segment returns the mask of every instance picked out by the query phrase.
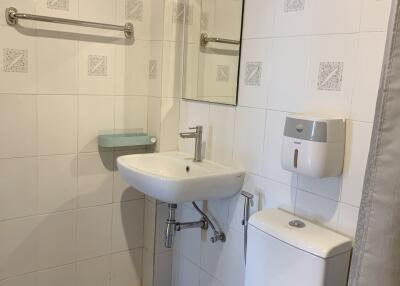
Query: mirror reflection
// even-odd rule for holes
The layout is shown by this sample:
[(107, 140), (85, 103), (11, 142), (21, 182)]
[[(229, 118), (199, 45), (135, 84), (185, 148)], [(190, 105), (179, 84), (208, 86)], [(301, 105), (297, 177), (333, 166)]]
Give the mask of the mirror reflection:
[(186, 11), (188, 24), (185, 27), (183, 82), (183, 96), (185, 99), (233, 105), (237, 103), (238, 76), (239, 72), (241, 40), (243, 7), (243, 0), (198, 0), (191, 3), (187, 7)]

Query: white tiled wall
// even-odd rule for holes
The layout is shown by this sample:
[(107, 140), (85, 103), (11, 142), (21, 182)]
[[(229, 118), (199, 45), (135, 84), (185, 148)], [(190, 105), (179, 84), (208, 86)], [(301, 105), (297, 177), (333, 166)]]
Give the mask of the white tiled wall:
[[(115, 160), (118, 156), (138, 151), (99, 150), (95, 139), (99, 131), (121, 129), (150, 129), (148, 118), (149, 95), (160, 98), (161, 82), (152, 80), (161, 78), (162, 36), (163, 24), (158, 20), (163, 14), (163, 0), (1, 0), (0, 11), (12, 5), (21, 12), (117, 24), (130, 21), (134, 24), (136, 37), (134, 43), (125, 41), (122, 33), (35, 22), (21, 21), (19, 28), (9, 27), (4, 20), (4, 16), (0, 17), (0, 170), (0, 286), (45, 285), (85, 286), (92, 285), (141, 286), (144, 237), (144, 196), (127, 186), (116, 171)], [(149, 67), (151, 62), (159, 67), (150, 74)]]
[[(239, 99), (239, 106), (235, 108), (210, 104), (181, 101), (180, 129), (186, 129), (189, 125), (202, 124), (205, 128), (206, 157), (224, 164), (244, 167), (247, 171), (244, 189), (256, 195), (256, 206), (253, 210), (280, 207), (352, 237), (354, 236), (372, 127), (374, 112), (386, 37), (386, 30), (391, 1), (359, 0), (341, 0), (331, 1), (249, 0), (245, 4), (244, 34)], [(241, 224), (243, 201), (239, 195), (231, 199), (209, 202), (208, 210), (220, 219), (229, 240), (224, 244), (210, 244), (207, 234), (177, 234), (180, 238), (174, 250), (173, 286), (206, 285), (244, 286), (244, 275), (242, 229)], [(287, 112), (315, 112), (347, 118), (347, 136), (344, 172), (341, 177), (317, 180), (294, 175), (280, 168), (280, 152), (284, 120)], [(195, 214), (190, 206), (184, 205), (181, 209), (181, 219), (190, 220)], [(194, 145), (180, 139), (179, 146), (181, 150), (192, 153)], [(246, 73), (247, 66), (257, 73), (257, 78), (247, 79), (255, 73)], [(319, 77), (320, 69), (328, 70), (330, 75)]]

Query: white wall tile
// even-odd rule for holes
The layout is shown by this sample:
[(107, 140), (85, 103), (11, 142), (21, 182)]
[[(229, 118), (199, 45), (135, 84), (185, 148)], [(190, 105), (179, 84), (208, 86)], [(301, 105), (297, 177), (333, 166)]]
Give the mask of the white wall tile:
[(356, 233), (357, 225), (358, 220), (359, 208), (354, 207), (346, 204), (340, 204), (340, 209), (338, 223), (338, 229), (337, 229), (339, 232), (352, 238), (354, 238)]
[(37, 269), (37, 252), (38, 234), (37, 227), (39, 227), (40, 219), (37, 217), (22, 218), (24, 219), (11, 220), (0, 222), (0, 263), (2, 266), (0, 272), (0, 279), (8, 278), (20, 274), (31, 272)]
[(106, 286), (110, 286), (111, 276), (111, 256), (106, 256), (100, 257), (79, 262), (78, 262), (76, 266), (77, 270), (77, 281), (76, 286), (93, 286), (97, 285)]
[(293, 38), (278, 38), (273, 40), (273, 45), (270, 65), (271, 73), (270, 84), (267, 89), (268, 97), (268, 108), (270, 109), (300, 113), (304, 112), (305, 102), (307, 95), (307, 85), (310, 62), (310, 44), (311, 38), (307, 37), (297, 37)]
[(183, 52), (183, 43), (167, 42), (163, 42), (163, 52), (162, 75), (162, 97), (173, 97), (180, 98), (182, 90), (181, 88), (182, 84), (182, 72), (183, 64), (181, 56)]
[(79, 260), (91, 258), (102, 255), (109, 254), (111, 251), (112, 205), (106, 205), (105, 206), (101, 206), (82, 209), (77, 212), (77, 259)]
[(15, 159), (4, 159), (0, 160), (0, 184), (1, 188), (0, 197), (0, 220), (32, 215), (37, 212), (37, 158), (17, 158)]
[(161, 126), (160, 141), (159, 143), (161, 152), (174, 151), (178, 149), (178, 139), (176, 135), (179, 133), (180, 99), (174, 98), (161, 98), (161, 116), (160, 120)]
[(168, 251), (162, 253), (156, 254), (155, 258), (154, 277), (154, 286), (172, 286), (172, 265), (173, 253), (172, 251)]
[(75, 266), (74, 264), (70, 264), (59, 268), (48, 270), (43, 271), (39, 271), (37, 274), (37, 285), (48, 286), (58, 285), (61, 286), (66, 286), (75, 285), (76, 277), (76, 271)]
[(37, 119), (36, 121), (37, 113), (36, 107), (37, 102), (35, 96), (9, 95), (0, 95), (0, 128), (4, 134), (7, 134), (0, 143), (0, 158), (4, 158), (28, 156), (32, 156), (37, 154)]
[(116, 286), (123, 286), (127, 285), (136, 286), (141, 286), (142, 268), (142, 249), (136, 249), (129, 251), (112, 254), (112, 274), (111, 285)]
[(206, 272), (205, 271), (201, 271), (200, 276), (200, 286), (223, 286), (222, 282), (219, 281), (211, 276)]
[(143, 248), (143, 259), (142, 272), (143, 270), (142, 277), (142, 285), (145, 286), (153, 286), (154, 263), (154, 253), (153, 253), (149, 251), (145, 248)]
[[(276, 6), (276, 10), (274, 30), (275, 34), (279, 36), (284, 35), (302, 35), (317, 34), (350, 33), (358, 32), (359, 28), (362, 0), (348, 1), (342, 0), (331, 2), (323, 2), (316, 0), (312, 0), (310, 1), (303, 1), (304, 5), (300, 5), (294, 9), (286, 9), (284, 1), (279, 1)], [(342, 19), (339, 21), (336, 19)]]
[(369, 143), (371, 138), (372, 128), (372, 124), (353, 121), (348, 123), (347, 126), (346, 153), (344, 166), (343, 177), (342, 194), (341, 201), (354, 206), (359, 207), (361, 200), (365, 173), (369, 150)]
[(243, 168), (248, 171), (256, 174), (260, 174), (262, 165), (262, 160), (265, 126), (266, 111), (261, 109), (239, 107), (236, 111), (235, 136), (234, 139), (234, 149), (233, 156), (235, 165)]
[(143, 96), (115, 96), (115, 128), (118, 130), (137, 130), (141, 132), (147, 132), (147, 97)]
[(338, 216), (340, 203), (335, 201), (318, 196), (311, 193), (300, 190), (297, 191), (295, 212), (297, 216), (303, 217), (307, 219), (323, 225), (332, 229), (336, 229), (338, 220)]
[[(149, 78), (149, 87), (148, 91), (150, 96), (161, 97), (163, 92), (162, 87), (162, 79), (164, 75), (162, 74), (163, 54), (163, 41), (152, 41), (150, 44), (150, 48), (149, 61), (147, 70), (147, 74)], [(161, 1), (159, 0), (153, 0), (156, 1)], [(149, 65), (152, 63), (154, 65)]]
[(98, 257), (96, 258), (83, 261), (77, 263), (76, 268), (77, 277), (76, 282), (76, 286), (94, 286), (98, 285), (105, 286), (110, 286), (111, 280), (111, 256), (107, 255), (107, 256)]
[(78, 122), (79, 126), (78, 131), (78, 150), (81, 152), (90, 152), (97, 151), (98, 148), (97, 137), (101, 131), (109, 131), (114, 129), (114, 98), (110, 96), (99, 96), (93, 97), (87, 96), (79, 97), (78, 106), (79, 104), (78, 114), (79, 118)]
[(77, 136), (78, 104), (78, 100), (76, 96), (61, 96), (39, 95), (37, 104), (38, 128), (38, 151), (40, 155), (77, 153)]
[(341, 177), (319, 178), (313, 178), (305, 176), (299, 175), (298, 178), (298, 189), (305, 190), (309, 192), (332, 200), (339, 201), (341, 194), (341, 187), (342, 179)]
[(361, 19), (361, 28), (360, 26), (361, 31), (386, 31), (388, 27), (388, 23), (391, 9), (392, 0), (382, 0), (378, 1), (374, 0), (363, 0), (362, 12)]
[(351, 118), (354, 120), (373, 122), (374, 118), (376, 102), (380, 83), (382, 66), (386, 40), (386, 33), (382, 32), (380, 33), (361, 33), (358, 54), (357, 73), (352, 101), (352, 107)]
[(100, 0), (86, 0), (84, 1), (79, 1), (79, 16), (80, 20), (99, 22), (109, 23), (111, 24), (115, 23), (116, 19), (116, 1)]
[(145, 41), (135, 40), (134, 44), (130, 45), (118, 45), (115, 49), (116, 54), (115, 59), (116, 59), (115, 74), (115, 93), (121, 95), (147, 95), (149, 92), (149, 63), (152, 43), (149, 41)]
[[(155, 237), (156, 225), (156, 204), (146, 199), (145, 198), (144, 213), (144, 249), (149, 252), (154, 253), (155, 249), (155, 243), (156, 235)], [(157, 219), (160, 219), (160, 216), (157, 216)]]
[(262, 38), (266, 37), (271, 36), (273, 32), (274, 18), (275, 9), (276, 1), (270, 0), (255, 0), (245, 2), (244, 17), (243, 38), (247, 39), (254, 38)]
[(106, 204), (112, 202), (113, 192), (113, 152), (101, 152), (99, 153), (83, 153), (78, 155), (78, 206), (83, 207)]
[[(235, 116), (236, 112), (234, 107), (219, 105), (210, 105), (209, 122), (209, 144), (207, 150), (207, 158), (211, 160), (228, 166), (232, 164), (233, 152), (233, 145), (235, 125)], [(225, 120), (221, 120), (222, 117)]]
[(41, 213), (49, 213), (59, 211), (70, 210), (76, 208), (77, 189), (77, 167), (78, 167), (76, 154), (70, 155), (46, 156), (38, 158), (38, 211)]
[(238, 104), (241, 106), (265, 108), (267, 105), (267, 87), (270, 81), (271, 75), (270, 76), (271, 68), (271, 61), (272, 39), (256, 39), (254, 40), (249, 40), (243, 41), (242, 46), (241, 65), (240, 74), (239, 93)]
[(78, 55), (78, 43), (75, 36), (72, 35), (70, 39), (65, 39), (50, 37), (42, 37), (37, 39), (37, 90), (39, 93), (64, 94), (76, 94), (78, 91), (78, 63), (77, 59)]
[[(313, 14), (313, 19), (312, 31), (316, 33), (322, 34), (329, 33), (353, 33), (359, 31), (361, 12), (362, 0), (352, 0), (354, 1), (341, 0), (330, 2), (322, 2), (317, 0), (313, 0), (313, 4), (316, 9)], [(340, 18), (340, 21), (336, 20)], [(314, 22), (316, 19), (317, 23)]]
[(32, 273), (30, 274), (19, 276), (1, 281), (0, 284), (2, 286), (33, 286), (37, 285), (36, 282), (36, 273)]
[(293, 186), (291, 187), (287, 185), (274, 181), (267, 179), (263, 180), (263, 190), (261, 204), (262, 208), (276, 208), (283, 209), (290, 212), (294, 212), (295, 208), (296, 199), (297, 191)]
[(131, 201), (113, 205), (112, 242), (112, 251), (115, 252), (143, 247), (143, 243), (144, 237), (143, 238), (144, 220), (144, 199), (139, 200)]
[[(161, 124), (161, 99), (157, 97), (149, 96), (148, 99), (148, 134), (155, 136), (159, 139), (160, 139)], [(158, 148), (158, 143), (157, 146)]]
[(173, 262), (172, 285), (177, 286), (199, 286), (200, 276), (200, 268), (185, 258), (174, 253)]
[(53, 267), (60, 266), (74, 262), (76, 258), (76, 211), (68, 211), (68, 212), (46, 215), (41, 217), (40, 225), (37, 230), (38, 232), (38, 269), (45, 269)]

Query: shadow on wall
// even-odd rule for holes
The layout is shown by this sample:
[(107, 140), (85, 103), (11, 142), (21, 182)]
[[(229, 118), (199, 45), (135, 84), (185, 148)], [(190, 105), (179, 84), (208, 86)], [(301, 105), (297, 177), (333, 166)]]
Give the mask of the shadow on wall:
[[(109, 265), (101, 275), (103, 280), (110, 280), (123, 285), (130, 282), (126, 281), (126, 273), (129, 273), (129, 281), (135, 279), (137, 283), (132, 286), (140, 286), (142, 275), (142, 256), (143, 238), (138, 239), (137, 228), (131, 226), (132, 218), (135, 214), (131, 206), (142, 199), (132, 199), (132, 192), (137, 192), (128, 186), (122, 193), (122, 198), (119, 202), (81, 208), (77, 208), (77, 200), (90, 201), (96, 193), (79, 193), (75, 200), (66, 201), (55, 210), (47, 214), (41, 214), (28, 217), (9, 220), (5, 229), (10, 229), (10, 236), (16, 233), (22, 238), (19, 243), (17, 237), (13, 240), (15, 244), (14, 248), (1, 259), (3, 262), (0, 266), (0, 281), (29, 273), (33, 271), (49, 270), (74, 264), (96, 258), (109, 256)], [(110, 237), (101, 245), (106, 251), (99, 253), (93, 253), (92, 245), (99, 246), (96, 236), (101, 234), (95, 227), (91, 230), (91, 222), (104, 219), (105, 228), (108, 234), (115, 234), (116, 240), (124, 243), (124, 249), (113, 249), (113, 242)], [(89, 215), (87, 211), (108, 207), (109, 216), (105, 217), (100, 216), (96, 217), (96, 211)], [(111, 171), (116, 170), (115, 165), (111, 164), (109, 160), (104, 160), (105, 167)], [(119, 152), (131, 154), (144, 151), (142, 150), (120, 150)], [(72, 161), (71, 166), (71, 173), (75, 174), (77, 161)], [(28, 277), (36, 282), (40, 281), (36, 274)], [(35, 261), (35, 265), (26, 265), (25, 260)], [(115, 255), (116, 267), (112, 267)], [(71, 205), (75, 205), (75, 209), (69, 209)], [(125, 251), (130, 257), (121, 254)], [(144, 213), (144, 204), (140, 204)], [(37, 259), (32, 259), (26, 256), (33, 256)], [(121, 228), (121, 233), (114, 233)], [(119, 205), (119, 213), (115, 211)], [(143, 229), (143, 222), (139, 229)], [(137, 246), (140, 239), (141, 246)], [(81, 215), (86, 212), (86, 217)], [(14, 269), (19, 269), (16, 274)], [(120, 219), (114, 216), (120, 215)]]

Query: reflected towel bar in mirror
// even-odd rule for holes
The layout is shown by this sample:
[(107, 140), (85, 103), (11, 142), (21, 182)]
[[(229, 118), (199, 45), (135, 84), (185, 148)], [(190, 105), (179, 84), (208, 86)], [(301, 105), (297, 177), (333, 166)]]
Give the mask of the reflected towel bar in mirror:
[(133, 38), (134, 34), (134, 28), (132, 23), (127, 23), (123, 26), (117, 25), (107, 24), (92, 22), (76, 20), (71, 19), (59, 18), (44, 16), (35, 15), (22, 13), (18, 13), (18, 9), (11, 7), (6, 9), (5, 14), (6, 20), (9, 25), (13, 26), (17, 24), (19, 19), (37, 21), (53, 23), (81, 26), (102, 29), (114, 30), (119, 31), (123, 31), (127, 39)]
[(236, 45), (240, 45), (240, 41), (221, 38), (215, 37), (209, 37), (207, 33), (202, 33), (201, 35), (200, 42), (201, 46), (205, 47), (208, 43), (212, 42), (217, 43), (229, 44)]

